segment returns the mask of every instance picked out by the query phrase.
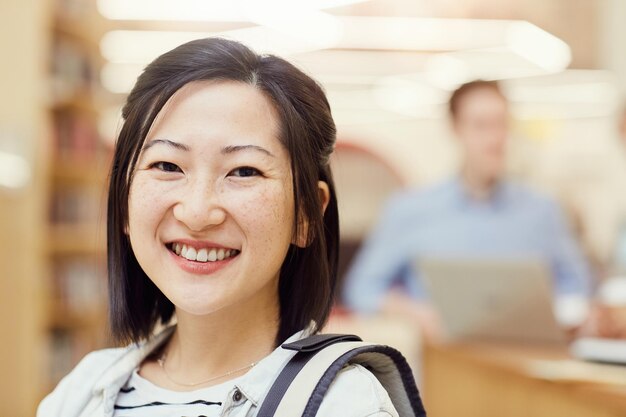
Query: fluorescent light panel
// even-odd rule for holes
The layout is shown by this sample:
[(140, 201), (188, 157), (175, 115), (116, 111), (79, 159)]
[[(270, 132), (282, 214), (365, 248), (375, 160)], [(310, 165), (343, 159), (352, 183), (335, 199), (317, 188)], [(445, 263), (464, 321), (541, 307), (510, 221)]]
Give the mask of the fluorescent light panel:
[[(301, 48), (290, 46), (287, 51), (297, 52), (325, 48), (438, 52), (495, 48), (508, 48), (548, 71), (563, 70), (569, 63), (571, 56), (569, 48), (565, 42), (532, 24), (524, 21), (497, 20), (447, 19), (381, 17), (338, 17), (316, 11), (312, 11), (287, 20), (273, 17), (269, 12), (258, 18), (264, 25), (219, 33), (157, 32), (154, 36), (137, 31), (135, 36), (131, 31), (120, 31), (117, 37), (125, 36), (103, 52), (106, 58), (114, 62), (138, 62), (145, 54), (125, 55), (125, 44), (129, 42), (141, 42), (140, 48), (150, 51), (163, 41), (169, 46), (185, 39), (212, 36), (223, 36), (244, 39), (268, 38), (273, 43), (303, 43)], [(291, 39), (280, 41), (286, 35)]]
[(258, 17), (257, 11), (261, 11), (261, 13), (287, 17), (290, 13), (324, 9), (342, 6), (361, 2), (365, 0), (266, 0), (262, 1), (254, 0), (149, 0), (97, 0), (97, 8), (101, 15), (112, 20), (142, 20), (165, 21), (247, 22), (255, 22)]
[[(314, 10), (298, 15), (291, 21), (277, 18), (257, 7), (256, 16), (263, 25), (221, 32), (181, 32), (116, 30), (106, 33), (100, 42), (101, 53), (109, 62), (122, 65), (125, 69), (115, 69), (118, 74), (125, 73), (124, 80), (114, 81), (111, 67), (103, 71), (103, 81), (109, 90), (117, 92), (126, 91), (136, 77), (138, 65), (143, 66), (161, 54), (185, 42), (204, 37), (218, 36), (240, 41), (261, 53), (272, 53), (284, 56), (295, 55), (295, 60), (304, 53), (332, 48), (373, 53), (377, 50), (389, 52), (440, 52), (431, 56), (425, 67), (428, 80), (436, 87), (449, 90), (472, 78), (505, 79), (552, 73), (564, 70), (571, 60), (571, 53), (567, 43), (526, 21), (379, 17), (338, 17)], [(353, 74), (364, 70), (354, 68)]]
[[(102, 56), (109, 62), (126, 64), (130, 63), (141, 64), (147, 64), (160, 55), (184, 43), (197, 39), (216, 36), (239, 41), (243, 43), (260, 53), (272, 53), (280, 55), (288, 55), (327, 48), (331, 46), (335, 41), (331, 35), (317, 37), (313, 36), (314, 26), (308, 26), (302, 25), (302, 29), (298, 35), (292, 36), (280, 30), (259, 26), (220, 32), (190, 32), (146, 31), (115, 30), (106, 33), (100, 41), (100, 48)], [(307, 28), (312, 29), (307, 33)]]

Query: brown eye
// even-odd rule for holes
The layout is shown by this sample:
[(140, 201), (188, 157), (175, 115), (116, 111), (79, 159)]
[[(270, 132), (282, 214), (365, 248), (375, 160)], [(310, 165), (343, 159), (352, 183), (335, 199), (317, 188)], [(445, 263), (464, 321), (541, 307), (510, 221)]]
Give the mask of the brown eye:
[(260, 171), (255, 168), (251, 167), (240, 167), (231, 171), (229, 174), (230, 175), (238, 177), (251, 177), (260, 175)]
[(151, 165), (150, 168), (154, 168), (164, 172), (182, 172), (182, 171), (176, 164), (168, 162), (163, 161), (159, 161)]

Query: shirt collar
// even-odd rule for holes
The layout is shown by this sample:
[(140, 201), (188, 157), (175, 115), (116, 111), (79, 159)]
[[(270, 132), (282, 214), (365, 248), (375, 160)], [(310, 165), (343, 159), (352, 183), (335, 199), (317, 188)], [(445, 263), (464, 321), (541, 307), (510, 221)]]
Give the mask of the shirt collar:
[(511, 193), (509, 184), (504, 180), (499, 180), (494, 186), (489, 196), (484, 200), (478, 200), (471, 195), (464, 184), (459, 174), (452, 181), (451, 186), (456, 198), (460, 205), (467, 208), (472, 206), (481, 205), (496, 208), (500, 208), (506, 206), (510, 199)]

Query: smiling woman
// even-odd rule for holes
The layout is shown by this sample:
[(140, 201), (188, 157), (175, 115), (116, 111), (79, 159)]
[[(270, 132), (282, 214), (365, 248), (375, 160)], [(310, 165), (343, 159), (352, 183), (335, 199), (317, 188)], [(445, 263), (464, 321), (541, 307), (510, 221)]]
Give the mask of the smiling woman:
[[(134, 343), (127, 348), (97, 352), (89, 356), (41, 403), (38, 416), (139, 416), (149, 412), (151, 416), (254, 416), (280, 371), (295, 353), (278, 347), (285, 342), (297, 342), (318, 332), (327, 319), (335, 293), (339, 233), (337, 203), (328, 160), (335, 143), (335, 127), (325, 94), (316, 82), (284, 60), (274, 56), (258, 56), (240, 43), (214, 38), (189, 42), (155, 59), (140, 76), (123, 109), (124, 124), (117, 139), (109, 187), (108, 212), (108, 255), (111, 328), (118, 341)], [(367, 416), (398, 415), (387, 393), (372, 373), (359, 365), (349, 365), (341, 371), (321, 404), (318, 415)]]
[[(290, 157), (279, 139), (277, 116), (272, 104), (259, 89), (247, 83), (232, 81), (194, 81), (184, 86), (173, 95), (154, 122), (139, 156), (129, 191), (128, 232), (134, 255), (148, 277), (175, 307), (180, 329), (187, 321), (181, 321), (182, 315), (207, 316), (228, 315), (231, 327), (239, 316), (248, 320), (250, 315), (260, 320), (255, 327), (279, 324), (278, 298), (279, 272), (291, 244), (295, 242), (294, 201)], [(330, 197), (323, 191), (313, 197), (319, 213)], [(288, 336), (309, 323), (302, 323), (300, 328), (287, 330)], [(320, 190), (328, 190), (327, 185), (321, 186)]]

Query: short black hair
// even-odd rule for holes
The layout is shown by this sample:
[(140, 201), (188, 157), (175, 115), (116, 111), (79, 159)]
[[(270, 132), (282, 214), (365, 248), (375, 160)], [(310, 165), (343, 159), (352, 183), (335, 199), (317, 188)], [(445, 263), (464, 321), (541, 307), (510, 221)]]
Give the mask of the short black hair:
[[(174, 306), (147, 276), (134, 256), (127, 233), (129, 189), (139, 154), (152, 123), (169, 98), (178, 90), (190, 82), (205, 80), (242, 82), (256, 87), (268, 97), (276, 109), (280, 119), (279, 140), (289, 153), (293, 179), (293, 190), (296, 212), (293, 229), (298, 236), (302, 218), (307, 220), (308, 246), (303, 248), (291, 245), (281, 267), (279, 281), (280, 322), (276, 340), (276, 345), (314, 321), (318, 329), (326, 322), (335, 297), (339, 240), (339, 222), (336, 196), (329, 161), (336, 139), (336, 129), (324, 91), (313, 79), (285, 60), (273, 55), (259, 55), (240, 43), (219, 38), (207, 38), (188, 42), (158, 57), (145, 68), (128, 97), (122, 111), (123, 125), (116, 141), (109, 183), (107, 214), (107, 250), (110, 320), (111, 330), (115, 339), (121, 342), (144, 340), (150, 336), (157, 325), (169, 322), (174, 312)], [(326, 182), (330, 190), (330, 201), (324, 213), (317, 183), (321, 180)]]
[(498, 82), (493, 80), (484, 80), (478, 79), (463, 84), (453, 91), (448, 102), (448, 108), (452, 120), (456, 120), (459, 110), (460, 104), (463, 98), (472, 92), (483, 89), (491, 90), (501, 96), (505, 100), (507, 100)]

